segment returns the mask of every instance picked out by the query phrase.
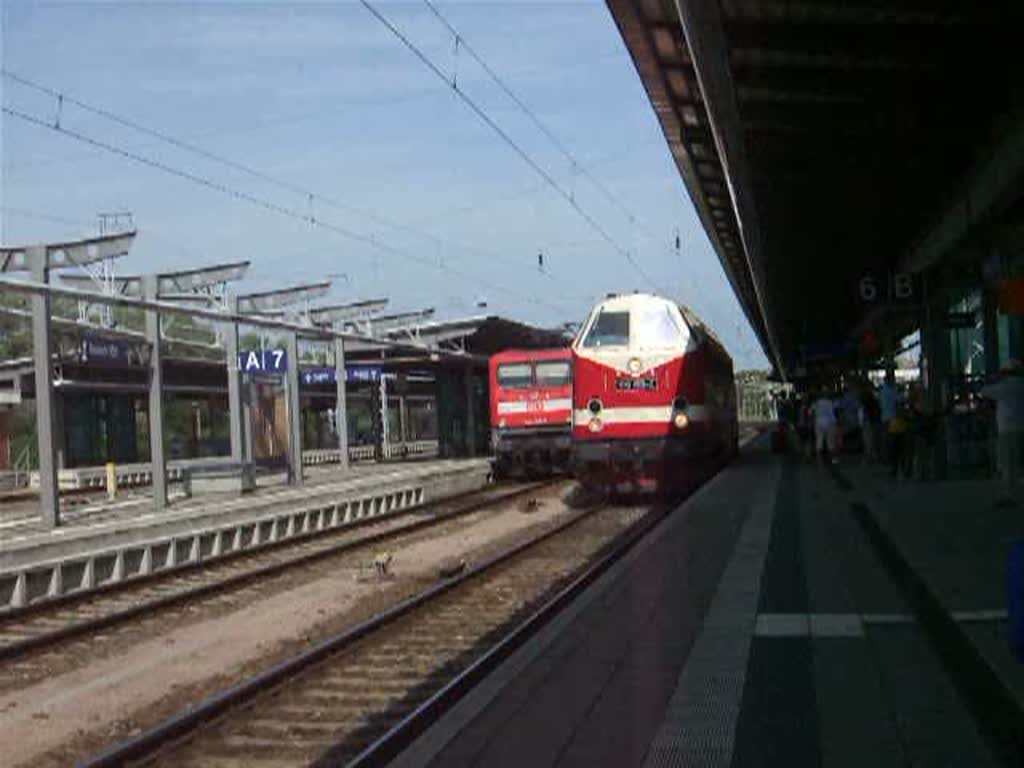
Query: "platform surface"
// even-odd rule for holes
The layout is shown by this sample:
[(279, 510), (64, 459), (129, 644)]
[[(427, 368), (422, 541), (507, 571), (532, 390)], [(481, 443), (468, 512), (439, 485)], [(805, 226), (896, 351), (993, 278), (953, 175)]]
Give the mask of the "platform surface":
[(186, 498), (172, 496), (172, 503), (160, 513), (154, 510), (151, 496), (146, 488), (128, 490), (111, 502), (100, 493), (81, 497), (62, 495), (62, 524), (59, 529), (49, 530), (40, 520), (37, 501), (25, 500), (0, 504), (0, 551), (56, 538), (63, 540), (98, 529), (160, 522), (168, 519), (229, 512), (263, 506), (285, 505), (290, 501), (323, 493), (338, 493), (352, 487), (400, 478), (449, 472), (459, 469), (487, 465), (488, 459), (432, 459), (353, 465), (344, 472), (334, 465), (306, 467), (304, 484), (297, 487), (260, 478), (256, 491), (242, 495), (235, 493), (209, 493)]
[[(990, 734), (954, 680), (930, 630), (908, 601), (905, 586), (892, 576), (850, 505), (859, 496), (821, 465), (769, 453), (763, 438), (700, 490), (625, 558), (423, 735), (394, 764), (401, 766), (787, 766), (985, 766), (1001, 764)], [(935, 549), (942, 536), (923, 537), (921, 547)], [(985, 627), (990, 640), (1000, 618)]]

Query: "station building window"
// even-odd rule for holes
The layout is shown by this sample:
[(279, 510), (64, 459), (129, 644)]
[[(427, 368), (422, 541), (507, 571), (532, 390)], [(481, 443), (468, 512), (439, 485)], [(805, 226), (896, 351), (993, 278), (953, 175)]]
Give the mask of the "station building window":
[(969, 325), (952, 327), (949, 334), (951, 374), (969, 380), (985, 375), (985, 355), (981, 290), (973, 290), (962, 299), (954, 303), (950, 309), (950, 317), (972, 318)]
[(387, 429), (388, 441), (393, 444), (403, 442), (404, 440), (402, 426), (403, 428), (401, 413), (401, 399), (398, 397), (388, 397), (387, 410)]
[(406, 398), (408, 441), (434, 440), (438, 439), (437, 411), (434, 399), (429, 397), (410, 397)]
[(353, 446), (375, 445), (374, 422), (374, 417), (371, 398), (366, 395), (350, 395), (346, 404), (349, 444)]
[(100, 465), (109, 461), (127, 463), (139, 461), (136, 424), (137, 400), (133, 396), (116, 394), (67, 395), (63, 402), (65, 431), (65, 465), (69, 468)]

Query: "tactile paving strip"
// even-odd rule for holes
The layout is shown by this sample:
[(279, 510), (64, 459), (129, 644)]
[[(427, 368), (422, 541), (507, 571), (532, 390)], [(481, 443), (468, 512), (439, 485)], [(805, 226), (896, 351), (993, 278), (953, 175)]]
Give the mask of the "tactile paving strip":
[(734, 551), (723, 575), (700, 634), (681, 673), (659, 729), (651, 744), (644, 764), (645, 768), (673, 768), (729, 765), (732, 758), (734, 734), (741, 707), (750, 648), (755, 629), (761, 577), (770, 542), (776, 499), (772, 496), (758, 502), (745, 523)]

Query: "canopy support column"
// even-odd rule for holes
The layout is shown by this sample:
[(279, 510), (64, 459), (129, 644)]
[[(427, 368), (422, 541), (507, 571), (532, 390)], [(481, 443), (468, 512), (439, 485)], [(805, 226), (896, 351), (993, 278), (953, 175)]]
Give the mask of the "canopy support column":
[[(145, 335), (150, 348), (150, 370), (148, 402), (149, 406), (149, 429), (153, 496), (155, 509), (160, 510), (166, 508), (168, 500), (162, 392), (163, 370), (160, 338), (161, 334), (161, 314), (155, 309), (145, 309)], [(145, 275), (142, 279), (143, 296), (150, 301), (156, 301), (158, 297), (158, 277), (154, 275)]]
[(335, 426), (340, 457), (339, 461), (341, 470), (346, 472), (349, 468), (348, 429), (347, 431), (346, 372), (344, 338), (336, 337), (334, 341), (336, 384)]
[[(53, 384), (52, 340), (50, 330), (51, 299), (48, 293), (32, 293), (31, 301), (32, 317), (33, 357), (35, 373), (36, 418), (40, 483), (39, 498), (42, 523), (50, 529), (61, 525), (57, 465), (55, 417), (55, 398)], [(26, 255), (31, 264), (31, 272), (35, 282), (45, 284), (49, 282), (48, 252), (44, 246), (27, 249)]]
[(287, 353), (286, 382), (289, 434), (288, 448), (290, 481), (295, 485), (303, 485), (302, 444), (302, 423), (301, 402), (299, 390), (299, 376), (298, 337), (295, 331), (288, 333), (286, 345)]

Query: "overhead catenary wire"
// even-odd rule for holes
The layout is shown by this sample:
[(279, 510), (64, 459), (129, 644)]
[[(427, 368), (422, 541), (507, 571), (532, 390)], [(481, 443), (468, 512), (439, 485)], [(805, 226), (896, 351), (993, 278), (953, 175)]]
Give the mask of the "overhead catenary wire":
[(637, 218), (634, 213), (591, 172), (572, 152), (474, 48), (467, 40), (441, 12), (431, 0), (421, 0), (430, 11), (459, 43), (461, 47), (484, 71), (505, 94), (570, 163), (572, 168), (586, 179), (631, 222), (635, 222)]
[(532, 296), (521, 294), (506, 286), (445, 265), (439, 265), (432, 259), (420, 256), (390, 245), (376, 237), (355, 231), (310, 214), (260, 197), (220, 182), (123, 148), (39, 117), (5, 105), (1, 108), (3, 113), (27, 123), (50, 130), (107, 152), (177, 177), (282, 216), (288, 217), (334, 233), (382, 252), (438, 269), (486, 287), (559, 312), (565, 309)]
[[(53, 87), (0, 67), (0, 75), (16, 83), (58, 100), (62, 115), (65, 103), (183, 150), (241, 172), (301, 196), (306, 207), (307, 221), (315, 217), (316, 202), (365, 217), (390, 228), (409, 233), (430, 240), (439, 248), (443, 245), (459, 250), (476, 253), (505, 261), (504, 257), (488, 249), (444, 238), (410, 224), (396, 221), (373, 212), (338, 200), (206, 149), (103, 107), (66, 94)], [(653, 284), (627, 250), (624, 254), (649, 283)], [(531, 193), (543, 188), (553, 180), (544, 174), (539, 187), (531, 188)], [(46, 126), (59, 131), (64, 126), (58, 120)], [(124, 152), (136, 154), (137, 147), (118, 147)], [(547, 275), (549, 280), (557, 280), (553, 275)], [(95, 144), (101, 151), (107, 148)], [(533, 301), (549, 307), (553, 305)], [(614, 153), (613, 157), (625, 153)], [(449, 270), (454, 274), (460, 274), (454, 270)]]
[[(56, 99), (61, 106), (67, 104), (177, 148), (245, 174), (300, 196), (307, 207), (308, 212), (311, 217), (317, 203), (369, 219), (378, 224), (432, 241), (437, 244), (469, 252), (475, 252), (493, 258), (502, 258), (499, 254), (484, 248), (444, 238), (416, 226), (401, 222), (321, 193), (211, 151), (195, 144), (178, 138), (164, 131), (155, 129), (111, 110), (69, 95), (54, 88), (4, 68), (0, 68), (0, 75), (23, 86)], [(55, 121), (54, 128), (62, 127), (59, 121)], [(134, 147), (125, 151), (134, 152)]]
[(653, 290), (657, 290), (657, 286), (635, 259), (628, 249), (623, 248), (591, 214), (581, 207), (573, 195), (569, 192), (525, 150), (474, 100), (462, 89), (458, 87), (457, 81), (449, 79), (444, 71), (368, 0), (359, 0), (362, 5), (439, 79), (448, 85), (461, 101), (561, 197), (566, 201), (603, 240), (628, 261)]
[(473, 48), (466, 39), (440, 11), (431, 0), (421, 0), (455, 38), (461, 46), (481, 67), (506, 95), (550, 141), (561, 154), (569, 160), (571, 169), (584, 177), (613, 205), (624, 215), (627, 220), (649, 238), (657, 240), (660, 236), (654, 232), (616, 195), (601, 182), (586, 165), (580, 162), (564, 143), (536, 114), (493, 68)]
[[(293, 124), (314, 120), (321, 120), (327, 116), (351, 111), (356, 108), (365, 110), (381, 106), (412, 101), (436, 96), (436, 89), (414, 89), (394, 94), (374, 94), (364, 98), (346, 100), (338, 107), (300, 114), (280, 115), (247, 120), (244, 126), (239, 126), (229, 129), (218, 129), (206, 130), (191, 135), (194, 139), (231, 134), (242, 134), (267, 127)], [(45, 160), (29, 160), (22, 162), (19, 158), (4, 166), (10, 171), (55, 164), (68, 165), (77, 162), (83, 158), (49, 158)], [(592, 66), (593, 61), (621, 57), (621, 51), (615, 50), (588, 57), (569, 66), (559, 67), (557, 71), (561, 73)], [(545, 65), (514, 70), (512, 75), (517, 77), (533, 75), (542, 72), (550, 72), (552, 67)], [(149, 142), (131, 147), (135, 149), (143, 149), (152, 146)]]

